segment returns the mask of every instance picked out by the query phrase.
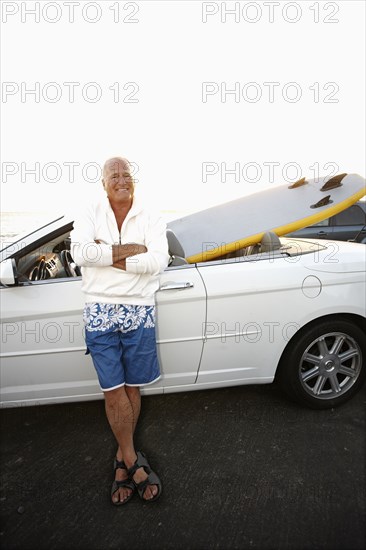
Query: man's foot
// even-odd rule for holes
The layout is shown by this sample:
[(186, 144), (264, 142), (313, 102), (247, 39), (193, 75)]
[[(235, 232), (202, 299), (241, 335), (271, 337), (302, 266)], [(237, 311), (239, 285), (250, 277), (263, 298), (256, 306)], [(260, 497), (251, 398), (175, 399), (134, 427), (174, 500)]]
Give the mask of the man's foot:
[(162, 485), (160, 480), (156, 473), (152, 471), (150, 466), (144, 453), (137, 451), (137, 458), (133, 466), (128, 469), (128, 474), (135, 484), (138, 492), (141, 499), (148, 501), (156, 500), (160, 495), (162, 491)]
[[(143, 499), (146, 500), (150, 500), (154, 498), (158, 493), (158, 486), (154, 484), (150, 485), (151, 484), (147, 484), (144, 492), (143, 493)], [(133, 479), (136, 485), (136, 486), (148, 479), (148, 475), (142, 467), (140, 467), (133, 476)]]
[(131, 479), (128, 474), (127, 467), (123, 461), (119, 461), (115, 458), (114, 465), (115, 475), (115, 479), (112, 484), (111, 495), (112, 503), (115, 505), (121, 505), (127, 503), (133, 495), (136, 489), (134, 482)]

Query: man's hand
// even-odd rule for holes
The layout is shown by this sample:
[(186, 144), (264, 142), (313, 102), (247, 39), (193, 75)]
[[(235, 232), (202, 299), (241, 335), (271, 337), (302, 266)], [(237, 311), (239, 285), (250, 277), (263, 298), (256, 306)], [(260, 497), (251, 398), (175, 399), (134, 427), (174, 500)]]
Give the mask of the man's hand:
[(112, 245), (113, 259), (113, 264), (119, 261), (135, 255), (147, 252), (147, 248), (143, 245), (135, 243), (127, 243), (129, 244), (117, 245)]
[(112, 266), (122, 270), (126, 270), (126, 261), (125, 263), (126, 258), (147, 252), (147, 248), (143, 245), (135, 243), (130, 243), (122, 245), (112, 245), (113, 258), (113, 262)]
[(112, 264), (112, 268), (113, 267), (123, 270), (126, 270), (126, 261), (124, 258), (123, 260), (119, 260), (119, 261)]
[[(113, 262), (112, 266), (119, 269), (126, 270), (126, 258), (129, 257), (147, 252), (146, 246), (140, 244), (134, 243), (127, 243), (129, 244), (117, 245), (112, 245), (112, 256)], [(100, 240), (95, 239), (95, 243), (100, 244)]]

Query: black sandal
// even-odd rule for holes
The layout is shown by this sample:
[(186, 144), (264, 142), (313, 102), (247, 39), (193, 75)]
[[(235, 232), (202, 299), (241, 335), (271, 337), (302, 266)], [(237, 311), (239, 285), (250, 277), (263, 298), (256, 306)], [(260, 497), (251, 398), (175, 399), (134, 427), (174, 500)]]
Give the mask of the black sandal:
[[(136, 488), (136, 484), (134, 482), (129, 475), (127, 479), (121, 480), (114, 480), (112, 484), (111, 492), (111, 496), (112, 504), (116, 506), (120, 506), (126, 504), (132, 497), (135, 492)], [(119, 488), (125, 487), (127, 487), (125, 488), (131, 489), (131, 493), (125, 500), (121, 501), (113, 502), (113, 496)], [(127, 467), (123, 460), (119, 462), (115, 457), (114, 462), (114, 473), (118, 469), (122, 469), (128, 471)]]
[[(143, 481), (139, 483), (134, 482), (136, 488), (138, 492), (140, 498), (145, 502), (152, 502), (156, 500), (161, 496), (162, 490), (162, 484), (160, 479), (157, 475), (151, 468), (148, 462), (146, 455), (142, 451), (137, 451), (137, 459), (132, 467), (127, 470), (130, 480), (132, 477), (139, 468), (143, 468), (148, 475), (148, 477)], [(145, 491), (148, 485), (156, 485), (158, 488), (158, 492), (153, 498), (149, 499), (145, 499), (144, 496)]]

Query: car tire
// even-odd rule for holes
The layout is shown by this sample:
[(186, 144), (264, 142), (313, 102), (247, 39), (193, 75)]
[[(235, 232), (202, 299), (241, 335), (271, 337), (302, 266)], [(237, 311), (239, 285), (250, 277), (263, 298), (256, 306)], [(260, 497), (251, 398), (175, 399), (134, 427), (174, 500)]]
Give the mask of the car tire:
[(333, 408), (346, 402), (360, 389), (365, 379), (366, 371), (366, 348), (364, 331), (354, 323), (346, 319), (332, 319), (320, 321), (302, 330), (288, 346), (280, 362), (277, 378), (282, 388), (290, 398), (302, 405), (315, 409), (322, 409)]

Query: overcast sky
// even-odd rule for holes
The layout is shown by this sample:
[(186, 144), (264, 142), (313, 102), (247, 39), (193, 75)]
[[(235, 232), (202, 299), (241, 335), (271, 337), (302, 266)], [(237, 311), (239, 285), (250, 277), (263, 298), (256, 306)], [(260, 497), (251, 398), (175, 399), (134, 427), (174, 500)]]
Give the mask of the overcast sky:
[(99, 189), (100, 166), (111, 156), (125, 156), (133, 162), (138, 191), (156, 208), (175, 211), (196, 210), (295, 179), (344, 172), (365, 174), (365, 3), (361, 1), (314, 2), (216, 2), (184, 1), (89, 2), (79, 1), (2, 2), (2, 151), (2, 211), (44, 210), (59, 212), (89, 197)]

